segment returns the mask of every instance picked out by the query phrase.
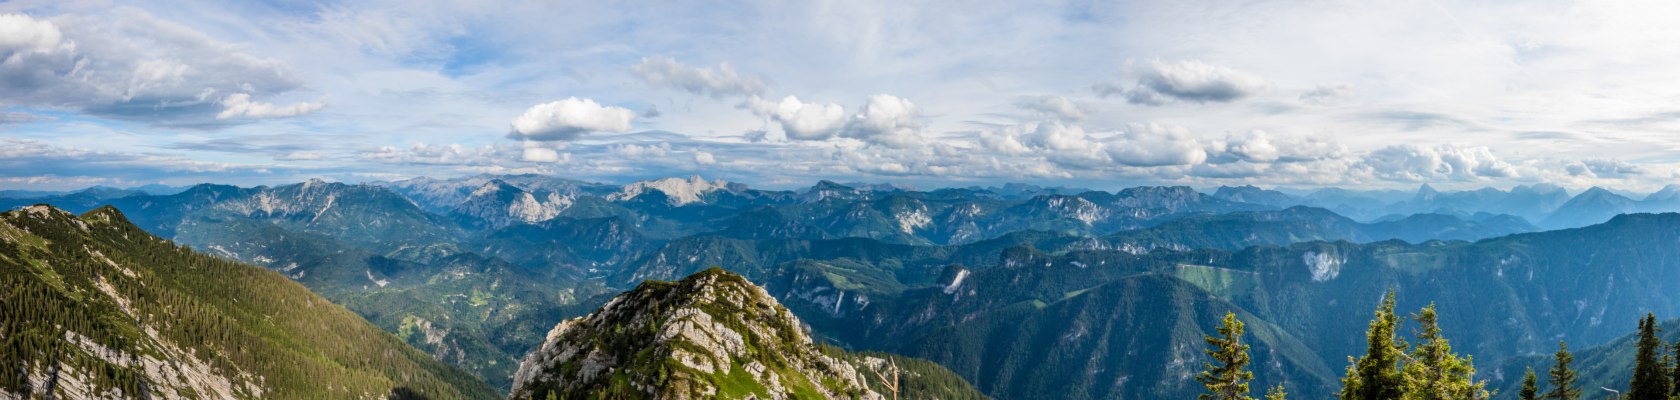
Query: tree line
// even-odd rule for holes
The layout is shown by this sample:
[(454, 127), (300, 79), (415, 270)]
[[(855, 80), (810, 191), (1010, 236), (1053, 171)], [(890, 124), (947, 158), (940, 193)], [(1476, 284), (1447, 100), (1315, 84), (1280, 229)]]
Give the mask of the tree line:
[[(1437, 322), (1435, 307), (1432, 303), (1409, 317), (1418, 324), (1415, 347), (1397, 334), (1399, 318), (1395, 311), (1395, 294), (1391, 289), (1377, 308), (1368, 329), (1366, 354), (1351, 358), (1337, 398), (1344, 400), (1481, 400), (1493, 397), (1483, 381), (1475, 379), (1476, 372), (1471, 357), (1455, 354)], [(1204, 362), (1204, 370), (1195, 378), (1207, 389), (1197, 400), (1253, 400), (1249, 386), (1254, 374), (1247, 369), (1250, 362), (1249, 345), (1243, 342), (1244, 325), (1233, 312), (1228, 312), (1214, 335), (1204, 336), (1210, 362)], [(1639, 400), (1680, 400), (1680, 341), (1665, 343), (1656, 335), (1660, 331), (1654, 314), (1649, 313), (1639, 323), (1635, 364), (1627, 393), (1606, 390), (1612, 399)], [(1560, 341), (1553, 365), (1548, 371), (1544, 391), (1532, 366), (1526, 371), (1517, 398), (1523, 400), (1577, 400), (1583, 398), (1583, 390), (1577, 383), (1578, 375), (1572, 366), (1574, 359), (1565, 342)], [(1286, 388), (1280, 384), (1267, 389), (1265, 400), (1284, 400), (1287, 396)]]

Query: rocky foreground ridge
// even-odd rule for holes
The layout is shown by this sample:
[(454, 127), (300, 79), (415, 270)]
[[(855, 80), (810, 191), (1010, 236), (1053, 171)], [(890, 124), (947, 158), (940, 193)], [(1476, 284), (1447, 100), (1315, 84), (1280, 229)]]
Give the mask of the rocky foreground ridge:
[[(798, 319), (761, 288), (735, 274), (714, 267), (675, 282), (649, 281), (617, 297), (592, 314), (562, 322), (549, 333), (542, 346), (528, 355), (518, 369), (510, 395), (515, 399), (578, 398), (648, 398), (671, 399), (723, 398), (792, 399), (882, 399), (899, 361), (842, 351), (815, 344), (804, 332)], [(951, 374), (937, 367), (935, 372), (910, 372), (900, 375), (905, 386), (929, 387), (929, 381), (942, 381)], [(943, 388), (952, 393), (972, 393), (944, 398), (977, 396), (961, 379), (954, 379), (959, 388)]]

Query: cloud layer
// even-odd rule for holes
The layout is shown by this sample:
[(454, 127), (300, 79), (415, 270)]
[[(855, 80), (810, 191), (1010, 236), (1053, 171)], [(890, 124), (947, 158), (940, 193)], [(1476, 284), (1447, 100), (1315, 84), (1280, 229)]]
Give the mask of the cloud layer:
[(620, 180), (699, 173), (772, 185), (804, 184), (817, 179), (951, 183), (1025, 181), (1107, 188), (1137, 184), (1405, 187), (1427, 182), (1441, 187), (1549, 183), (1654, 188), (1680, 173), (1680, 85), (1669, 78), (1680, 65), (1678, 5), (1667, 2), (1242, 4), (1149, 2), (911, 3), (866, 0), (838, 5), (749, 1), (730, 5), (617, 2), (580, 4), (522, 3), (491, 7), (434, 0), (261, 4), (138, 0), (116, 4), (77, 1), (0, 3), (0, 138), (22, 150), (1, 154), (0, 185), (67, 185), (101, 179), (277, 183), (317, 174), (345, 181), (486, 172), (554, 173), (587, 179)]
[(699, 67), (690, 67), (668, 57), (656, 56), (642, 59), (641, 63), (635, 65), (630, 68), (637, 76), (651, 84), (682, 90), (692, 93), (710, 96), (715, 98), (758, 95), (765, 90), (766, 84), (762, 77), (741, 74), (726, 63), (713, 68)]

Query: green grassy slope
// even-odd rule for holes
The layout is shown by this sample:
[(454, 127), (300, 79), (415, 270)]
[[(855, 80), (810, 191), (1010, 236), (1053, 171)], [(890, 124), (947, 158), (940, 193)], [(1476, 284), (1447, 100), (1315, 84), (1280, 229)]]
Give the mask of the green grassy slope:
[(10, 394), (57, 395), (63, 397), (136, 397), (177, 395), (192, 398), (346, 398), (357, 397), (494, 398), (498, 393), (468, 374), (438, 362), (278, 273), (197, 253), (145, 233), (112, 208), (98, 208), (79, 217), (44, 205), (0, 214), (0, 310), (0, 389)]

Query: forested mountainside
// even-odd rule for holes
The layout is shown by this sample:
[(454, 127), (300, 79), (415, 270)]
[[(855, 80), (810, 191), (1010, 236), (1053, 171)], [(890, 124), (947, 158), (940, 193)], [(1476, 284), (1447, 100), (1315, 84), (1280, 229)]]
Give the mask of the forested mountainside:
[[(1623, 215), (1609, 223), (1581, 229), (1517, 235), (1477, 242), (1379, 243), (1367, 244), (1312, 242), (1283, 246), (1257, 246), (1238, 251), (1160, 251), (1139, 255), (1113, 250), (1048, 253), (1022, 248), (1006, 251), (997, 264), (948, 269), (934, 286), (895, 285), (894, 270), (843, 259), (789, 263), (766, 275), (766, 287), (822, 334), (862, 347), (886, 350), (941, 362), (992, 395), (1023, 394), (1051, 387), (1071, 388), (1095, 396), (1172, 388), (1194, 391), (1187, 374), (1161, 376), (1161, 362), (1143, 362), (1120, 356), (1145, 355), (1142, 349), (1180, 349), (1150, 356), (1178, 366), (1193, 359), (1198, 330), (1206, 332), (1207, 315), (1231, 309), (1251, 314), (1261, 336), (1255, 345), (1284, 360), (1277, 364), (1296, 372), (1257, 369), (1260, 382), (1294, 381), (1295, 393), (1317, 394), (1334, 387), (1317, 364), (1336, 370), (1366, 343), (1357, 333), (1367, 321), (1352, 317), (1373, 306), (1375, 293), (1398, 288), (1401, 308), (1417, 309), (1432, 302), (1440, 305), (1440, 324), (1454, 333), (1455, 347), (1484, 361), (1547, 352), (1562, 338), (1581, 346), (1597, 345), (1627, 333), (1626, 321), (1634, 321), (1647, 310), (1670, 316), (1680, 311), (1680, 246), (1680, 214)], [(1112, 361), (1096, 363), (1085, 352), (1056, 362), (1054, 349), (1080, 345), (1084, 339), (1091, 350), (1117, 352)], [(1276, 343), (1299, 341), (1311, 354), (1292, 353)], [(1070, 368), (1059, 374), (1044, 373), (1045, 368)]]
[(496, 391), (463, 371), (435, 360), (341, 307), (272, 271), (198, 253), (154, 236), (133, 225), (117, 210), (106, 206), (78, 216), (44, 205), (0, 213), (0, 309), (7, 310), (0, 318), (0, 392), (6, 397), (79, 398), (380, 398), (495, 398)]
[[(1607, 397), (1613, 392), (1627, 393), (1635, 369), (1639, 335), (1633, 328), (1635, 321), (1619, 321), (1613, 321), (1628, 334), (1599, 346), (1581, 347), (1572, 344), (1572, 369), (1579, 375), (1574, 385), (1584, 393), (1583, 398), (1594, 398)], [(1549, 369), (1556, 364), (1554, 354), (1549, 351), (1506, 359), (1487, 374), (1494, 378), (1495, 388), (1502, 393), (1519, 393), (1522, 383), (1522, 377), (1526, 370), (1531, 368), (1541, 375), (1543, 389), (1550, 389), (1544, 380)], [(1667, 345), (1680, 343), (1680, 320), (1670, 320), (1657, 326), (1660, 340), (1666, 347), (1659, 353), (1664, 357), (1661, 362), (1672, 363), (1668, 367), (1670, 371), (1680, 371), (1672, 365), (1675, 348)]]
[(761, 289), (740, 276), (720, 269), (709, 269), (675, 282), (648, 281), (606, 303), (602, 308), (586, 316), (561, 322), (548, 334), (548, 338), (521, 363), (510, 397), (517, 399), (569, 398), (668, 399), (738, 398), (857, 399), (909, 398), (916, 399), (977, 399), (985, 397), (943, 367), (921, 361), (875, 354), (859, 354), (819, 345), (806, 336), (798, 319)]

